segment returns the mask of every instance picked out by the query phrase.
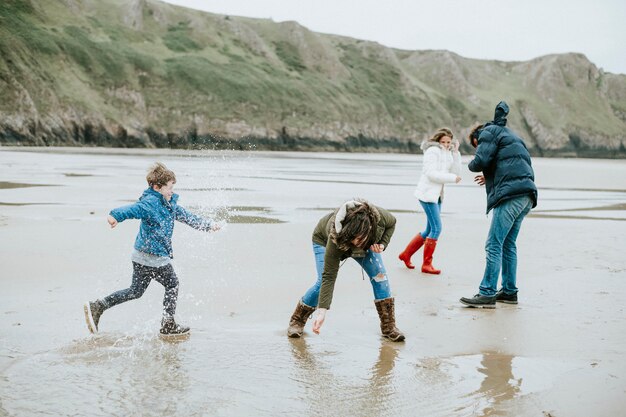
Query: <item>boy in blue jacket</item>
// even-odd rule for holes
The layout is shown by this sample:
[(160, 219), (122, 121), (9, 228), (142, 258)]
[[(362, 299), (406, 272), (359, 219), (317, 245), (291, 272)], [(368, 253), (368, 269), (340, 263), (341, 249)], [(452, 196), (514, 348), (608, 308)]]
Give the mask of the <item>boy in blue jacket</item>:
[[(517, 256), (516, 241), (524, 218), (537, 204), (538, 194), (530, 155), (523, 140), (506, 126), (509, 108), (506, 102), (502, 101), (496, 106), (493, 121), (473, 128), (469, 135), (470, 143), (477, 149), (473, 160), (467, 165), (471, 172), (483, 173), (475, 177), (475, 182), (486, 186), (487, 198), (487, 213), (493, 209), (492, 221), (485, 246), (486, 252), (486, 265), (482, 281), (479, 287), (479, 293), (472, 298), (462, 297), (459, 302), (470, 307), (495, 308), (497, 302), (518, 304), (518, 289), (516, 285)], [(502, 287), (498, 292), (497, 285), (500, 272), (502, 277)]]
[(136, 203), (111, 210), (107, 220), (113, 229), (118, 223), (128, 219), (141, 219), (139, 231), (135, 241), (132, 257), (133, 271), (131, 287), (113, 293), (102, 299), (85, 303), (84, 308), (88, 328), (91, 333), (97, 332), (100, 318), (105, 310), (118, 304), (141, 297), (153, 279), (165, 287), (163, 303), (164, 310), (160, 333), (164, 335), (175, 335), (184, 334), (189, 331), (189, 327), (178, 324), (174, 321), (178, 291), (178, 280), (171, 263), (173, 256), (171, 242), (175, 219), (201, 231), (217, 231), (221, 227), (212, 220), (199, 217), (189, 212), (177, 204), (178, 195), (173, 193), (173, 187), (176, 182), (175, 173), (160, 163), (156, 163), (149, 171), (146, 178), (149, 186)]

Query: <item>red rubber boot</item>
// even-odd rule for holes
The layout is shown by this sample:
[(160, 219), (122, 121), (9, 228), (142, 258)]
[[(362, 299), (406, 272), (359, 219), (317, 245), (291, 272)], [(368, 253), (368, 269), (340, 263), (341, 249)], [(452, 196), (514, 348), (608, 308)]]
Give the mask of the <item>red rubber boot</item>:
[(435, 274), (440, 274), (440, 270), (434, 268), (432, 264), (433, 254), (436, 248), (437, 243), (437, 239), (426, 238), (424, 246), (424, 252), (423, 263), (421, 271), (424, 273)]
[(424, 243), (423, 237), (418, 233), (409, 243), (403, 252), (399, 255), (399, 259), (405, 263), (406, 267), (413, 270), (416, 266), (411, 263), (411, 258), (414, 253), (421, 248)]

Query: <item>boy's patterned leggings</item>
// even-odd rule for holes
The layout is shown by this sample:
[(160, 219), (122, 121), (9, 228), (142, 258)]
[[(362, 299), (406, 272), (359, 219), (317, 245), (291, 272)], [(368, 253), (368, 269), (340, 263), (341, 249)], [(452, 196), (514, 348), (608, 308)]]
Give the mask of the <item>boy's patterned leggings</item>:
[(169, 317), (173, 317), (175, 313), (178, 293), (178, 280), (172, 265), (168, 264), (162, 267), (150, 267), (133, 262), (133, 273), (131, 287), (113, 293), (102, 300), (105, 308), (109, 308), (121, 303), (131, 300), (139, 298), (143, 295), (148, 286), (153, 279), (165, 287), (165, 292), (163, 302), (164, 312), (164, 316)]

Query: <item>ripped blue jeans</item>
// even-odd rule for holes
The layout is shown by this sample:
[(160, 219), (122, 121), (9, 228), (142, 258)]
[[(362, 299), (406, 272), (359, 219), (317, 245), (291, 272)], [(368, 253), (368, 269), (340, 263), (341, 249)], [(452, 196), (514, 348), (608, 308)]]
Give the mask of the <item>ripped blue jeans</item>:
[[(391, 292), (386, 270), (383, 263), (381, 254), (367, 249), (365, 258), (352, 258), (359, 263), (368, 276), (373, 290), (375, 300), (385, 299), (391, 297)], [(313, 250), (315, 259), (317, 274), (317, 279), (315, 283), (305, 294), (302, 298), (302, 302), (308, 306), (315, 307), (318, 305), (319, 294), (322, 282), (322, 275), (324, 268), (324, 260), (326, 247), (313, 243)]]

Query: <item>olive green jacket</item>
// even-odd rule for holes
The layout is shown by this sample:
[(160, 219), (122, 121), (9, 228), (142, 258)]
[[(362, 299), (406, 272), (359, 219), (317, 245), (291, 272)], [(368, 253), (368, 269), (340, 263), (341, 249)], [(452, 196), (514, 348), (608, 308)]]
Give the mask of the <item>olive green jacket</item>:
[[(313, 233), (313, 243), (323, 246), (326, 248), (320, 293), (318, 307), (329, 309), (331, 303), (336, 279), (341, 261), (350, 257), (356, 258), (365, 256), (367, 251), (355, 247), (346, 251), (340, 250), (334, 242), (329, 237), (332, 229), (337, 209), (320, 219)], [(378, 223), (374, 243), (383, 244), (386, 250), (395, 229), (396, 219), (390, 212), (380, 207), (374, 206), (377, 209), (380, 216)]]

